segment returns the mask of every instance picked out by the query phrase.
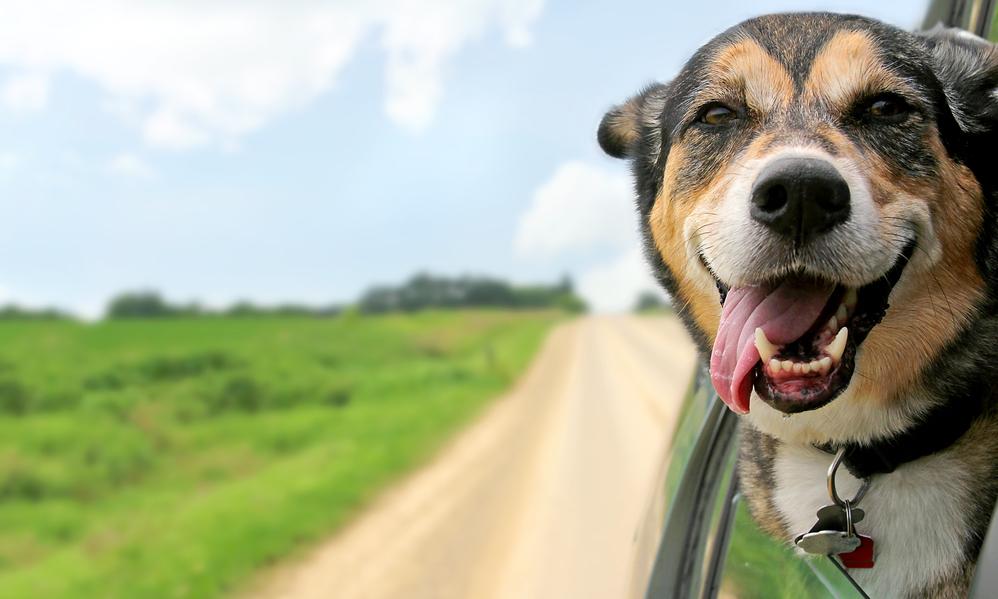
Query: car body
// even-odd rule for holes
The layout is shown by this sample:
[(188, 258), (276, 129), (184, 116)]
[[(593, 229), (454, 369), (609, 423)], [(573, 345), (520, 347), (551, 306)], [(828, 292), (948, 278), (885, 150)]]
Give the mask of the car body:
[[(706, 368), (699, 369), (682, 404), (677, 429), (662, 468), (656, 495), (649, 504), (644, 522), (635, 537), (638, 555), (631, 582), (632, 597), (665, 598), (770, 598), (823, 597), (848, 598), (868, 596), (835, 561), (823, 557), (801, 558), (793, 548), (766, 535), (755, 525), (739, 493), (735, 467), (739, 431), (737, 416), (725, 406), (713, 390)], [(923, 25), (927, 29), (939, 24), (956, 27), (998, 42), (998, 0), (938, 0), (929, 5)], [(998, 526), (994, 517), (980, 556), (972, 593), (972, 597), (998, 597)]]

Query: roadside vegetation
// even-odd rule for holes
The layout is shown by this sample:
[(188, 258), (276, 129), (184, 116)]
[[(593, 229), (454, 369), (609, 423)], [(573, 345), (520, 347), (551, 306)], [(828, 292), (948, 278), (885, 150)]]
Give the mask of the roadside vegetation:
[(12, 318), (0, 323), (0, 597), (145, 597), (215, 597), (231, 590), (255, 570), (336, 529), (390, 480), (424, 460), (456, 429), (511, 384), (532, 357), (549, 327), (564, 316), (564, 311), (506, 310), (433, 311), (368, 316), (355, 309), (321, 318), (275, 314), (247, 316), (243, 314), (200, 316), (173, 314), (167, 319), (136, 314), (89, 324), (58, 318)]
[[(556, 284), (516, 285), (496, 278), (470, 275), (451, 277), (420, 273), (400, 284), (375, 286), (363, 293), (355, 303), (314, 306), (296, 303), (288, 303), (270, 306), (259, 306), (247, 301), (239, 301), (226, 308), (211, 309), (194, 302), (170, 302), (155, 291), (142, 290), (123, 293), (111, 300), (106, 313), (108, 319), (210, 317), (228, 316), (247, 317), (272, 317), (301, 316), (330, 317), (350, 311), (366, 314), (379, 314), (437, 309), (487, 308), (517, 310), (556, 309), (574, 313), (586, 312), (587, 306), (575, 293), (571, 280), (566, 277)], [(63, 315), (56, 310), (48, 309), (33, 312), (14, 306), (0, 309), (0, 319), (57, 318)]]
[(661, 292), (650, 291), (640, 293), (634, 304), (633, 311), (638, 314), (670, 314), (674, 312), (673, 306), (669, 301)]

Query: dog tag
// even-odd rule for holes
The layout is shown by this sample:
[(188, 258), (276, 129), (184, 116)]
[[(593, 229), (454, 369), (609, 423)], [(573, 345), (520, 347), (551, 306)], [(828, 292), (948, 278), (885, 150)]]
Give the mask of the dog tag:
[[(816, 512), (817, 521), (808, 532), (809, 533), (832, 530), (848, 532), (848, 520), (845, 508), (834, 504), (830, 504), (822, 507)], [(865, 515), (863, 511), (857, 508), (852, 508), (853, 523), (863, 519)], [(795, 542), (799, 541), (807, 533), (803, 533), (795, 538)]]
[[(821, 507), (816, 513), (817, 521), (808, 532), (798, 536), (794, 540), (796, 545), (807, 553), (819, 555), (850, 553), (858, 549), (861, 543), (860, 539), (855, 535), (853, 530), (849, 530), (849, 519), (846, 512), (847, 508), (834, 504)], [(866, 516), (861, 509), (851, 507), (852, 525)]]
[[(818, 522), (815, 526), (824, 525), (819, 529), (826, 530), (830, 529), (841, 530), (846, 530), (847, 525), (846, 508), (835, 504), (831, 504), (821, 507), (817, 512)], [(852, 522), (855, 524), (863, 520), (865, 513), (862, 509), (853, 507), (852, 509)]]
[(806, 533), (796, 540), (797, 546), (807, 553), (817, 555), (848, 554), (860, 547), (861, 541), (858, 536), (849, 534), (843, 531), (829, 530), (818, 531)]
[(861, 541), (859, 546), (850, 552), (837, 554), (845, 568), (862, 569), (874, 568), (874, 542), (872, 538), (868, 536), (859, 534), (857, 538)]

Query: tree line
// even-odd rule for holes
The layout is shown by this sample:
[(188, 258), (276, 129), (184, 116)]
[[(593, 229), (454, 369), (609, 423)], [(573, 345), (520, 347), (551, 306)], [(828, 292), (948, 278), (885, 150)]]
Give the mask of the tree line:
[(155, 291), (134, 291), (120, 294), (111, 299), (105, 311), (106, 318), (112, 319), (219, 316), (253, 317), (264, 316), (303, 316), (326, 317), (339, 315), (343, 308), (338, 305), (332, 305), (315, 307), (302, 304), (282, 304), (275, 306), (260, 306), (248, 301), (239, 301), (227, 308), (219, 309), (210, 309), (195, 302), (187, 303), (176, 303), (168, 301)]
[[(481, 276), (450, 277), (418, 274), (398, 285), (377, 285), (366, 291), (353, 303), (316, 306), (292, 303), (270, 306), (259, 305), (248, 301), (239, 301), (226, 308), (216, 309), (205, 307), (196, 302), (185, 303), (170, 301), (154, 290), (129, 291), (113, 296), (103, 314), (108, 319), (207, 317), (286, 317), (292, 316), (333, 317), (347, 310), (365, 314), (379, 314), (393, 312), (408, 312), (426, 309), (485, 308), (526, 309), (552, 308), (575, 312), (586, 311), (586, 305), (575, 293), (570, 279), (566, 277), (554, 284), (517, 285), (497, 278)], [(52, 308), (33, 309), (11, 304), (0, 308), (0, 320), (51, 320), (72, 319), (74, 315)]]
[(515, 285), (499, 279), (487, 277), (465, 276), (453, 278), (420, 273), (401, 285), (373, 287), (361, 296), (356, 307), (363, 313), (407, 312), (431, 308), (454, 308), (487, 307), (517, 309), (555, 308), (573, 312), (582, 312), (586, 310), (585, 302), (575, 294), (571, 280), (567, 276), (554, 285)]

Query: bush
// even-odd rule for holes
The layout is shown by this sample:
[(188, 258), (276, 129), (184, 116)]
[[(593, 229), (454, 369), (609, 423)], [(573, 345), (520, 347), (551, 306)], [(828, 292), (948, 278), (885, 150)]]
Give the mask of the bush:
[(240, 412), (255, 412), (263, 406), (264, 398), (264, 392), (260, 385), (253, 379), (246, 376), (236, 376), (226, 380), (219, 389), (205, 397), (206, 402), (209, 413), (214, 414), (233, 411)]
[(671, 305), (661, 294), (650, 291), (645, 291), (640, 294), (635, 304), (634, 311), (639, 313), (643, 312), (666, 311), (671, 310)]
[(31, 400), (30, 394), (27, 388), (18, 381), (10, 379), (0, 379), (0, 413), (15, 415), (23, 414), (28, 411)]
[(40, 476), (23, 466), (16, 465), (12, 467), (0, 469), (0, 500), (27, 500), (36, 501), (44, 497), (47, 493), (47, 486)]
[(225, 370), (238, 366), (240, 362), (227, 354), (220, 352), (209, 352), (176, 357), (164, 356), (151, 358), (139, 364), (136, 370), (144, 380), (155, 381), (178, 380), (198, 376), (209, 372)]
[(324, 403), (329, 406), (336, 408), (341, 408), (346, 406), (351, 402), (352, 392), (349, 388), (338, 388), (332, 390), (326, 395)]
[(216, 372), (232, 369), (242, 365), (242, 361), (224, 352), (204, 352), (194, 354), (174, 356), (155, 356), (134, 364), (119, 364), (108, 370), (91, 375), (84, 379), (82, 385), (85, 391), (113, 391), (123, 389), (131, 385), (146, 382), (164, 382), (177, 381)]

